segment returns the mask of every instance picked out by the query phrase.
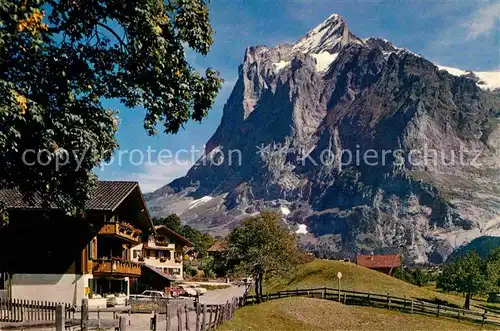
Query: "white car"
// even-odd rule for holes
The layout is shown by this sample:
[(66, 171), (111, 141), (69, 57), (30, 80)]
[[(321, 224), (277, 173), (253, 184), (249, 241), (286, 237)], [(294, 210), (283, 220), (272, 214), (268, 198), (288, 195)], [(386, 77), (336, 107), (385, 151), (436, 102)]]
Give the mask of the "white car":
[(207, 291), (208, 290), (204, 288), (199, 286), (200, 285), (194, 284), (190, 284), (191, 288), (192, 288), (200, 295), (202, 295), (206, 293)]
[(162, 299), (166, 299), (168, 297), (165, 293), (160, 291), (147, 290), (142, 293), (143, 294), (137, 295), (130, 295), (131, 300), (132, 299), (141, 300)]
[(188, 296), (197, 296), (199, 295), (197, 291), (192, 287), (188, 284), (180, 284), (179, 286), (183, 291), (184, 292), (179, 295)]

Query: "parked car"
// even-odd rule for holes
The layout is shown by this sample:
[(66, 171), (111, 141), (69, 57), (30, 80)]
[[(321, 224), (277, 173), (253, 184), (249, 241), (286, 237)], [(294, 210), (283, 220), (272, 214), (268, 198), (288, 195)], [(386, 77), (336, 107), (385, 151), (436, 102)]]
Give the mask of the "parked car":
[[(105, 296), (106, 302), (106, 306), (108, 307), (125, 306), (127, 301), (127, 295), (124, 293), (120, 293), (116, 294), (106, 294)], [(98, 295), (94, 295), (93, 297), (97, 298)]]
[(140, 295), (144, 296), (148, 296), (154, 298), (165, 298), (167, 297), (164, 292), (160, 291), (146, 290)]
[(130, 295), (130, 298), (140, 300), (162, 299), (168, 297), (165, 293), (161, 291), (147, 290), (145, 291), (143, 291), (143, 293), (139, 295)]
[(109, 307), (114, 307), (118, 305), (118, 301), (115, 295), (111, 294), (110, 294), (106, 296), (106, 306)]
[(183, 293), (183, 289), (180, 287), (168, 287), (170, 288), (166, 288), (166, 290), (171, 297), (178, 297)]
[(192, 288), (199, 294), (197, 295), (202, 295), (206, 293), (207, 291), (208, 290), (204, 288), (197, 284), (189, 284), (191, 287)]
[(182, 293), (179, 295), (186, 296), (191, 296), (193, 297), (198, 296), (198, 292), (193, 288), (192, 289), (191, 285), (186, 284), (182, 284), (178, 287), (182, 289)]

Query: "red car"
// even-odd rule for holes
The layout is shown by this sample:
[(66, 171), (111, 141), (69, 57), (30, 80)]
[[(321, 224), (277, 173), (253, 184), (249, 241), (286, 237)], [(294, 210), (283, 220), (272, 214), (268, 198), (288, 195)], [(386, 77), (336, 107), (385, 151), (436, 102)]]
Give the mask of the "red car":
[(167, 293), (172, 297), (178, 297), (185, 291), (182, 288), (178, 287), (168, 287), (170, 288), (165, 288), (165, 292)]

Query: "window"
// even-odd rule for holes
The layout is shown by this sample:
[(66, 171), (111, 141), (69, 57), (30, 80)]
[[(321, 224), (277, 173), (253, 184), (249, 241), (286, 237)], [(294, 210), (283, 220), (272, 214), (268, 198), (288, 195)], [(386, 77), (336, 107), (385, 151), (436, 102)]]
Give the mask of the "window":
[(180, 268), (168, 268), (167, 270), (167, 274), (174, 275), (180, 275)]
[(0, 290), (4, 290), (6, 289), (7, 273), (4, 273), (0, 272)]
[(88, 255), (88, 259), (90, 260), (94, 259), (95, 255), (94, 253), (95, 251), (95, 239), (93, 239), (88, 246), (88, 251), (87, 249)]

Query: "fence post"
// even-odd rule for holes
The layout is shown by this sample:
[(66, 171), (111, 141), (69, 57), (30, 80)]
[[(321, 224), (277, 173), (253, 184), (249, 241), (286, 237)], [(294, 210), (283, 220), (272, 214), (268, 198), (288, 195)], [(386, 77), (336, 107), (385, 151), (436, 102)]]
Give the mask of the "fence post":
[(199, 331), (204, 331), (208, 330), (206, 328), (206, 310), (207, 306), (205, 305), (203, 305), (203, 309), (202, 322), (201, 330)]
[(457, 317), (459, 323), (460, 321), (460, 309), (457, 309)]
[(482, 316), (482, 325), (483, 327), (487, 318), (486, 316), (487, 312), (486, 310), (485, 310)]
[(390, 311), (391, 307), (391, 298), (389, 292), (387, 295), (388, 308)]
[(122, 331), (126, 331), (127, 329), (127, 315), (120, 315), (119, 318), (119, 330)]
[(344, 292), (344, 306), (346, 303), (346, 292)]
[(154, 311), (153, 310), (152, 316), (150, 322), (150, 330), (155, 331), (157, 330), (157, 313)]
[(186, 327), (186, 331), (190, 331), (190, 322), (189, 311), (187, 305), (188, 304), (184, 304), (185, 319)]
[(338, 293), (338, 303), (342, 302), (341, 301), (341, 293), (340, 288), (339, 286)]
[(407, 299), (406, 301), (406, 295), (404, 295), (404, 310), (406, 310), (406, 303)]
[(180, 304), (178, 304), (176, 308), (177, 314), (177, 327), (178, 325), (177, 329), (178, 331), (182, 331), (183, 329), (183, 325), (182, 312)]
[(412, 297), (411, 302), (411, 312), (409, 313), (413, 314), (414, 306), (414, 302)]
[(438, 303), (437, 308), (436, 316), (439, 317), (440, 311), (440, 303), (439, 305)]
[(64, 309), (62, 305), (60, 304), (59, 303), (56, 307), (55, 313), (56, 331), (64, 331), (65, 329)]
[(171, 302), (167, 301), (165, 307), (166, 311), (165, 309), (166, 326), (166, 331), (170, 331), (171, 325), (171, 319), (170, 315), (171, 315), (170, 307), (170, 303)]
[(87, 331), (88, 327), (88, 300), (87, 298), (83, 298), (82, 300), (81, 313), (81, 330), (83, 331)]
[(218, 315), (218, 306), (216, 306), (214, 312), (213, 306), (210, 310), (209, 316), (208, 319), (208, 328), (211, 329), (212, 322), (213, 320), (214, 325), (214, 329), (215, 327)]
[(326, 297), (326, 288), (325, 286), (322, 293), (322, 297), (320, 298), (325, 299)]
[(278, 298), (281, 298), (281, 294), (279, 290), (278, 293)]
[(201, 315), (200, 303), (198, 302), (196, 306), (196, 320), (195, 331), (201, 331), (200, 328), (200, 313)]

